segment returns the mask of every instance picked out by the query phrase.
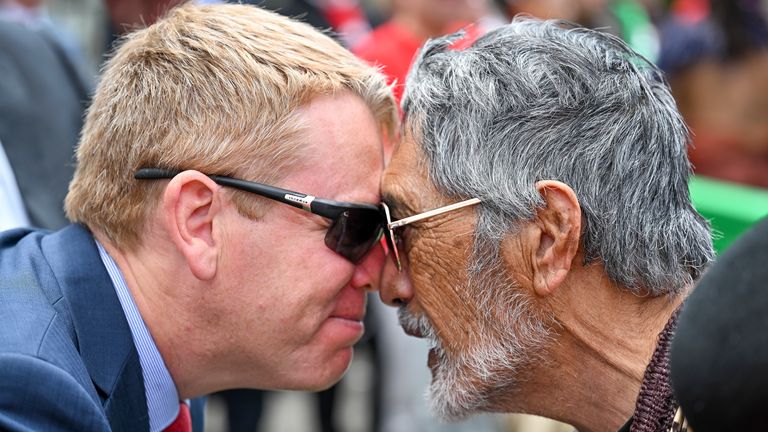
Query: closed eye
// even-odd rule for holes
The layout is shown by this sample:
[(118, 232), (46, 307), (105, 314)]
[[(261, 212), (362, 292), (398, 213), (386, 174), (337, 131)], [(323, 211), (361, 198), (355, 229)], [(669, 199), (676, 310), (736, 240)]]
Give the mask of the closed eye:
[(412, 230), (412, 226), (404, 226), (398, 228), (394, 230), (394, 237), (395, 243), (403, 252), (408, 252), (412, 243), (414, 231)]
[(389, 207), (390, 215), (393, 221), (404, 218), (413, 213), (407, 204), (401, 200), (396, 196), (384, 193), (382, 199), (385, 204)]

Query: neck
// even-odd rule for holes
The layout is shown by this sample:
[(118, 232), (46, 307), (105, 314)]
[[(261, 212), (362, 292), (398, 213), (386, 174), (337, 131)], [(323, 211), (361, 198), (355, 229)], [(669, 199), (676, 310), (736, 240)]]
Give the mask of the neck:
[(114, 246), (103, 237), (95, 234), (119, 268), (139, 312), (152, 337), (175, 384), (180, 398), (187, 398), (206, 393), (205, 388), (197, 388), (204, 381), (197, 378), (191, 380), (186, 377), (195, 377), (197, 370), (202, 370), (200, 364), (201, 357), (193, 350), (200, 347), (194, 340), (196, 335), (192, 328), (195, 319), (190, 299), (181, 297), (182, 292), (178, 287), (187, 286), (182, 275), (170, 272), (168, 268), (183, 268), (183, 263), (160, 268), (160, 263), (171, 261), (165, 253), (162, 258), (155, 254), (140, 250), (135, 252), (124, 251)]
[(657, 343), (657, 338), (684, 296), (639, 297), (612, 284), (601, 275), (597, 284), (574, 283), (563, 287), (568, 293), (553, 301), (553, 308), (560, 327), (556, 340), (543, 361), (532, 369), (529, 379), (525, 380), (508, 402), (513, 408), (506, 411), (531, 413), (559, 420), (570, 424), (582, 432), (616, 431), (632, 416), (645, 371)]

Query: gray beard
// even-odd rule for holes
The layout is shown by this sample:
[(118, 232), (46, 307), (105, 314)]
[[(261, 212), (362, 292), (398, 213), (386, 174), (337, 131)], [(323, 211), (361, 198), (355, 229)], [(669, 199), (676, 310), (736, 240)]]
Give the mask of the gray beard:
[[(458, 421), (478, 412), (499, 410), (496, 395), (513, 390), (518, 382), (523, 368), (541, 354), (552, 338), (551, 325), (553, 321), (550, 317), (539, 317), (534, 313), (529, 301), (519, 290), (517, 285), (500, 266), (494, 266), (493, 271), (485, 271), (482, 278), (470, 279), (462, 292), (468, 293), (467, 300), (478, 302), (478, 316), (475, 325), (481, 330), (471, 336), (470, 349), (460, 353), (449, 354), (426, 316), (415, 317), (409, 313), (405, 306), (400, 308), (399, 317), (402, 327), (418, 331), (430, 342), (431, 348), (437, 359), (427, 396), (430, 409), (433, 415), (445, 421)], [(463, 323), (452, 323), (456, 327), (463, 327)]]

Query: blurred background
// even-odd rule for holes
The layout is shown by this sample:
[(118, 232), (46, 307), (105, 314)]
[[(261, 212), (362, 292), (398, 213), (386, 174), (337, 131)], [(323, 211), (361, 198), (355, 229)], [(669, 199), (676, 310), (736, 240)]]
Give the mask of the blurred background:
[[(465, 28), (468, 42), (521, 13), (543, 18), (560, 18), (615, 34), (664, 70), (678, 105), (692, 132), (694, 146), (689, 153), (695, 172), (690, 188), (696, 208), (712, 222), (716, 247), (721, 252), (748, 227), (768, 213), (768, 0), (265, 0), (252, 2), (326, 30), (365, 61), (378, 65), (394, 84), (398, 99), (411, 59), (426, 39)], [(120, 35), (149, 24), (180, 0), (0, 0), (0, 169), (13, 174), (5, 190), (19, 191), (5, 198), (18, 204), (13, 212), (0, 207), (0, 229), (28, 225), (56, 229), (67, 223), (61, 207), (72, 172), (73, 151), (101, 65)], [(429, 416), (424, 397), (430, 377), (426, 364), (427, 348), (423, 341), (405, 336), (397, 324), (395, 310), (383, 307), (375, 296), (370, 299), (366, 335), (360, 343), (348, 375), (334, 388), (318, 393), (236, 390), (210, 396), (207, 410), (206, 431), (353, 432), (466, 431), (572, 431), (570, 426), (530, 416), (508, 415), (483, 415), (458, 424), (441, 424)]]

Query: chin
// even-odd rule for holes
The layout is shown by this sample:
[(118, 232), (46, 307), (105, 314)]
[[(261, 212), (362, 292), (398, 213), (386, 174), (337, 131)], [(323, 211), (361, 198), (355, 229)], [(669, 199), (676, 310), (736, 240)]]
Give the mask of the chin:
[(430, 368), (432, 375), (432, 379), (428, 392), (428, 404), (432, 415), (444, 421), (460, 421), (482, 410), (487, 404), (487, 397), (477, 384), (479, 380), (474, 378), (475, 374), (459, 361), (452, 361), (440, 347), (435, 347), (430, 350)]
[(301, 366), (308, 375), (305, 379), (295, 383), (290, 390), (317, 391), (322, 391), (327, 389), (339, 382), (349, 368), (353, 357), (353, 348), (350, 347), (339, 350), (332, 358), (319, 362), (315, 362), (316, 366), (312, 368), (308, 363)]
[(531, 358), (532, 351), (513, 348), (501, 341), (486, 340), (479, 343), (473, 348), (456, 356), (449, 354), (437, 343), (430, 351), (429, 367), (432, 374), (432, 379), (428, 392), (428, 404), (432, 415), (449, 422), (462, 420), (477, 413), (499, 411), (498, 403), (501, 396), (514, 390), (518, 384), (518, 378)]
[[(430, 355), (429, 366), (432, 373), (432, 380), (428, 393), (429, 406), (433, 415), (447, 421), (458, 421), (477, 413), (502, 411), (500, 399), (519, 388), (520, 377), (527, 373), (534, 361), (544, 362), (546, 351), (553, 341), (554, 318), (533, 309), (527, 296), (508, 288), (517, 286), (516, 282), (506, 274), (497, 274), (481, 280), (467, 290), (479, 299), (478, 303), (490, 309), (494, 320), (485, 322), (479, 327), (486, 330), (476, 332), (469, 343), (470, 348), (459, 352), (447, 351), (428, 321), (419, 322), (420, 327), (433, 345)], [(507, 292), (504, 296), (486, 297), (499, 292)]]

